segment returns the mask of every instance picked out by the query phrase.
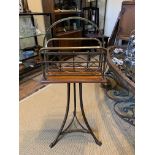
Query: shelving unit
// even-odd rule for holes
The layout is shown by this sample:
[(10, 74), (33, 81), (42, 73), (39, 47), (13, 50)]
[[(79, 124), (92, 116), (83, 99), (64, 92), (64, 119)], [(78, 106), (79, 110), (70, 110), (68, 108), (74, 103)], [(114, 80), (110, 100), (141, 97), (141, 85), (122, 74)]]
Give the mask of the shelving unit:
[(52, 24), (52, 18), (51, 13), (43, 13), (29, 12), (27, 13), (20, 13), (19, 16), (19, 47), (19, 73), (20, 79), (21, 79), (27, 75), (32, 73), (31, 71), (35, 72), (36, 71), (39, 69), (40, 65), (39, 53), (39, 49), (43, 46), (42, 44), (43, 42), (43, 38), (45, 34), (47, 27), (45, 27)]
[[(60, 19), (72, 16), (82, 16), (82, 0), (42, 0), (43, 11), (46, 12), (51, 12), (52, 14), (52, 21), (54, 22), (60, 20)], [(73, 21), (65, 22), (58, 24), (58, 26), (53, 29), (53, 37), (64, 37), (64, 38), (76, 36), (77, 37), (81, 37), (82, 34), (81, 25), (78, 21), (71, 20)], [(60, 41), (59, 43), (59, 47), (67, 43), (62, 44), (64, 43)], [(72, 44), (72, 42), (69, 43)]]
[[(99, 27), (99, 11), (98, 4), (98, 0), (85, 0), (87, 1), (83, 2), (83, 7), (82, 9), (83, 13), (83, 17), (91, 21)], [(92, 29), (92, 25), (88, 23), (85, 23), (84, 26), (84, 34), (89, 34), (96, 33), (96, 31), (93, 27)]]

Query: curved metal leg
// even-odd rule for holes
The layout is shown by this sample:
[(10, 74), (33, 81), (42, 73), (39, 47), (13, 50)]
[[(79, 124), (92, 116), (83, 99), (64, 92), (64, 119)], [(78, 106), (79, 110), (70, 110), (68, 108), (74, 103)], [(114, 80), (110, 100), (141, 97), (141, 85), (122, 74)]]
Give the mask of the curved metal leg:
[[(69, 111), (70, 101), (70, 83), (68, 83), (67, 86), (67, 102), (66, 111), (63, 122), (62, 123), (61, 127), (54, 141), (49, 145), (51, 149), (53, 147), (54, 147), (63, 135), (68, 133), (75, 132), (79, 132), (88, 133), (92, 135), (96, 143), (96, 144), (101, 145), (103, 144), (97, 139), (93, 133), (93, 132), (89, 125), (85, 115), (83, 107), (82, 92), (82, 83), (79, 83), (79, 90), (80, 104), (81, 112), (84, 120), (85, 126), (86, 124), (87, 129), (80, 123), (76, 115), (76, 85), (74, 82), (74, 106), (73, 117), (71, 121), (68, 126), (64, 129), (64, 127), (66, 123)], [(78, 124), (83, 128), (81, 129), (73, 129), (75, 130), (69, 129), (74, 121), (76, 119)]]
[(86, 118), (83, 106), (82, 92), (82, 83), (79, 83), (79, 92), (80, 102), (80, 106), (83, 118), (86, 125), (88, 129), (88, 130), (94, 139), (97, 145), (98, 144), (100, 147), (102, 144), (102, 142), (97, 139), (92, 130), (91, 127), (90, 127), (88, 122)]
[(71, 121), (67, 127), (62, 131), (65, 132), (70, 128), (70, 127), (74, 121), (75, 119), (79, 125), (80, 125), (83, 130), (84, 131), (88, 133), (88, 130), (81, 124), (76, 115), (76, 83), (73, 83), (73, 88), (74, 92), (73, 90), (74, 94), (74, 106), (73, 117)]
[(70, 83), (67, 83), (67, 102), (66, 111), (63, 122), (57, 136), (55, 139), (55, 140), (48, 146), (52, 148), (54, 145), (55, 147), (55, 145), (58, 141), (61, 134), (65, 125), (68, 115), (70, 102)]
[(74, 85), (74, 107), (73, 116), (76, 116), (76, 83), (72, 84)]

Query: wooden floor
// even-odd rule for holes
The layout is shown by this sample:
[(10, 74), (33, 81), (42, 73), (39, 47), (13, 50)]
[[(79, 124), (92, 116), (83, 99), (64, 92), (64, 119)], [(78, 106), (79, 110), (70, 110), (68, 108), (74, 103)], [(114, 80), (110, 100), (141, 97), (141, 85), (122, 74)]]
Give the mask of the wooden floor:
[(20, 81), (19, 90), (19, 98), (20, 100), (23, 99), (28, 96), (32, 94), (45, 86), (45, 84), (42, 84), (40, 81), (42, 76), (40, 72), (39, 71), (36, 75), (36, 73), (30, 76), (25, 77), (25, 78)]

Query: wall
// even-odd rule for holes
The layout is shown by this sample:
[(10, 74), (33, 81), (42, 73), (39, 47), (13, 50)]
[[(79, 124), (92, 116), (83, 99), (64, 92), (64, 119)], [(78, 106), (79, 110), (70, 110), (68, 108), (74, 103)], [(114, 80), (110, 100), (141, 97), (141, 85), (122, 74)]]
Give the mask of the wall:
[(30, 10), (34, 12), (42, 12), (42, 7), (41, 0), (27, 0), (28, 4)]
[[(123, 0), (107, 0), (107, 8), (106, 13), (105, 28), (105, 35), (110, 36), (111, 36), (111, 34), (113, 30), (114, 26), (118, 16), (121, 9), (121, 4)], [(99, 25), (100, 29), (103, 29), (104, 21), (103, 22), (104, 18), (105, 9), (104, 11), (105, 4), (105, 0), (98, 0), (99, 14), (100, 18), (99, 16)]]
[[(42, 9), (42, 0), (27, 0), (29, 8), (32, 12), (43, 12)], [(43, 33), (45, 33), (45, 27), (44, 20), (43, 16), (34, 16), (35, 20), (37, 23), (38, 29)], [(38, 40), (39, 45), (42, 45), (43, 43), (43, 37), (45, 36), (40, 36), (39, 35)]]
[(105, 30), (105, 35), (110, 36), (111, 36), (111, 34), (113, 30), (115, 24), (118, 16), (121, 9), (121, 5), (123, 0), (107, 0), (107, 11), (106, 15)]
[[(107, 0), (107, 8), (106, 15), (105, 30), (105, 35), (110, 36), (111, 36), (111, 34), (113, 30), (115, 24), (120, 11), (121, 11), (121, 6), (123, 1), (131, 1), (129, 0)], [(99, 0), (102, 1), (103, 4), (105, 0)]]

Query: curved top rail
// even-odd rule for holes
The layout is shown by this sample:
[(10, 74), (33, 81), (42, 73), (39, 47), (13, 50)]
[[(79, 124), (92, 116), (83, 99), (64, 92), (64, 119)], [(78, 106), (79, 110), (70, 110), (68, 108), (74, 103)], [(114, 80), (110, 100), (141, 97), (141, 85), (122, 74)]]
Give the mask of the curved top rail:
[(102, 37), (101, 37), (103, 45), (104, 47), (104, 38), (103, 40), (104, 36), (103, 36), (101, 31), (98, 27), (98, 26), (91, 21), (85, 18), (81, 17), (74, 17), (76, 16), (72, 17), (63, 18), (53, 23), (47, 30), (43, 40), (43, 46), (45, 47), (46, 44), (45, 43), (46, 38), (49, 31), (55, 27), (56, 25), (60, 23), (68, 20), (73, 20), (71, 19), (75, 20), (79, 20), (84, 21), (90, 24), (97, 29), (99, 33)]
[(84, 40), (88, 40), (87, 41), (93, 40), (97, 41), (98, 44), (101, 48), (102, 46), (102, 44), (100, 40), (96, 38), (52, 38), (50, 39), (46, 42), (45, 47), (48, 47), (48, 45), (51, 41), (55, 41), (59, 40), (57, 41), (62, 40), (69, 40), (67, 41), (72, 40), (82, 40), (80, 41)]

